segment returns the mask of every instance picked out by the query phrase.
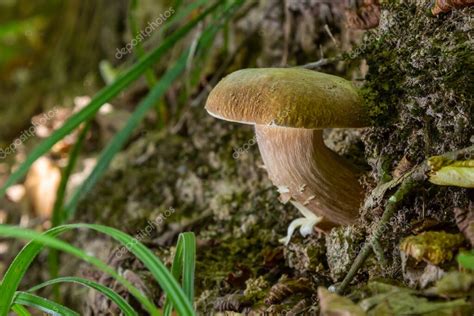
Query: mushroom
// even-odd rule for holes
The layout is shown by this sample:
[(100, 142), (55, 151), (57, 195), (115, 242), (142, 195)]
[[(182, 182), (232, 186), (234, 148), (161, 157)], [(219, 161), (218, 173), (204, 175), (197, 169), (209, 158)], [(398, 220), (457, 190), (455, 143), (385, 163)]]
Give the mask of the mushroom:
[(300, 233), (304, 236), (311, 234), (315, 225), (324, 232), (335, 226), (353, 224), (357, 218), (359, 207), (363, 197), (363, 192), (358, 180), (358, 171), (348, 162), (325, 146), (323, 139), (323, 128), (356, 128), (368, 126), (368, 120), (363, 101), (355, 87), (348, 81), (339, 77), (300, 68), (263, 68), (239, 70), (222, 79), (211, 92), (206, 103), (206, 109), (211, 116), (228, 121), (255, 125), (258, 146), (266, 169), (271, 180), (278, 189), (284, 201), (290, 201), (304, 216), (293, 221), (288, 228), (287, 236), (281, 241), (287, 244), (296, 228), (300, 226)]

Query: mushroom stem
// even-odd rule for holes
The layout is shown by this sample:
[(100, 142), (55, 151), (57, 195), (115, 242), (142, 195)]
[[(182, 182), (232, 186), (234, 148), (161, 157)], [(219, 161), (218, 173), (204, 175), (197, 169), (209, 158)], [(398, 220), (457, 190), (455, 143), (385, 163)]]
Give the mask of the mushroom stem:
[(354, 223), (357, 217), (360, 204), (363, 198), (363, 192), (359, 183), (356, 170), (341, 157), (328, 148), (324, 143), (321, 130), (281, 127), (257, 124), (255, 128), (260, 152), (270, 178), (274, 185), (278, 187), (283, 199), (287, 201), (291, 198), (305, 207), (311, 212), (324, 218), (322, 222), (317, 227), (325, 231), (337, 225), (346, 225)]

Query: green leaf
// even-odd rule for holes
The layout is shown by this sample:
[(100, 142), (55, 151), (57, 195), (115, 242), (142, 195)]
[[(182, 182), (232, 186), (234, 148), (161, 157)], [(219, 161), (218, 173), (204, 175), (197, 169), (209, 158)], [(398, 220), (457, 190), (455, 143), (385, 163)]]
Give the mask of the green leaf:
[(129, 316), (133, 316), (138, 315), (134, 309), (128, 304), (128, 302), (115, 292), (112, 290), (94, 281), (82, 278), (76, 277), (61, 277), (54, 279), (50, 280), (35, 286), (29, 289), (28, 292), (33, 292), (38, 290), (47, 286), (54, 285), (61, 283), (76, 283), (88, 287), (97, 291), (101, 293), (115, 303), (125, 315)]
[[(194, 233), (187, 232), (179, 235), (176, 251), (171, 270), (173, 276), (178, 282), (182, 278), (182, 286), (184, 291), (190, 302), (194, 302), (194, 278), (195, 268), (196, 246)], [(171, 315), (173, 306), (170, 299), (167, 297), (165, 304), (164, 313), (165, 316)]]
[(53, 302), (30, 293), (21, 292), (17, 292), (14, 299), (14, 303), (16, 304), (28, 306), (36, 308), (50, 315), (79, 316), (78, 313), (60, 304)]
[(82, 123), (92, 118), (100, 108), (104, 104), (123, 90), (142, 75), (148, 69), (155, 63), (170, 49), (181, 39), (187, 34), (202, 20), (210, 13), (218, 7), (219, 3), (218, 1), (184, 26), (173, 33), (167, 38), (163, 42), (160, 46), (140, 60), (127, 71), (118, 77), (115, 82), (99, 91), (91, 101), (85, 108), (73, 115), (58, 129), (49, 137), (42, 142), (28, 155), (23, 163), (18, 168), (7, 180), (0, 189), (0, 198), (4, 196), (8, 187), (20, 180), (27, 172), (33, 163), (40, 157), (49, 151), (56, 143), (74, 130)]
[(457, 256), (457, 260), (459, 264), (465, 268), (472, 270), (474, 270), (474, 251), (469, 251), (471, 252), (464, 251), (466, 252), (462, 252)]
[(158, 309), (135, 287), (128, 281), (117, 273), (116, 271), (100, 260), (65, 242), (54, 238), (54, 237), (78, 226), (60, 226), (53, 228), (42, 234), (35, 231), (20, 228), (8, 225), (0, 225), (0, 235), (2, 236), (28, 240), (32, 240), (23, 248), (10, 265), (5, 274), (0, 287), (0, 316), (6, 316), (13, 302), (14, 295), (18, 288), (20, 282), (23, 278), (27, 270), (40, 251), (46, 246), (66, 252), (75, 256), (86, 262), (90, 263), (102, 271), (107, 273), (113, 277), (119, 282), (153, 315), (159, 315)]
[(469, 188), (474, 188), (474, 160), (466, 160), (452, 161), (442, 156), (433, 156), (428, 159), (428, 164), (432, 170), (429, 174), (429, 181), (434, 184), (444, 186), (455, 186)]

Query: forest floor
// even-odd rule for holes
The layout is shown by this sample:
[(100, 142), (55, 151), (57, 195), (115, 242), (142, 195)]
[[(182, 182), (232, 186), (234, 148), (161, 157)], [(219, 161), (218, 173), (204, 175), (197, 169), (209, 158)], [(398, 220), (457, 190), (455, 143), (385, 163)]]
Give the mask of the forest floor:
[[(366, 170), (360, 179), (365, 191), (365, 200), (360, 210), (360, 218), (355, 225), (335, 228), (327, 234), (314, 233), (304, 238), (296, 232), (287, 246), (278, 241), (285, 236), (289, 223), (300, 215), (292, 205), (282, 203), (264, 168), (252, 128), (214, 119), (207, 115), (201, 104), (189, 107), (174, 125), (162, 131), (153, 131), (143, 125), (125, 150), (116, 156), (109, 171), (79, 205), (74, 221), (103, 224), (123, 230), (148, 246), (167, 264), (171, 264), (178, 234), (190, 230), (197, 236), (196, 308), (203, 315), (225, 312), (260, 314), (386, 315), (471, 315), (473, 311), (474, 274), (459, 266), (455, 256), (461, 251), (470, 249), (473, 235), (469, 230), (474, 220), (474, 195), (471, 188), (439, 187), (422, 180), (407, 192), (378, 242), (377, 253), (370, 255), (355, 275), (343, 296), (326, 290), (339, 286), (381, 218), (389, 199), (405, 176), (430, 157), (473, 145), (474, 115), (473, 7), (434, 17), (426, 14), (427, 1), (410, 1), (399, 4), (383, 4), (378, 28), (356, 35), (341, 28), (340, 24), (331, 25), (334, 33), (308, 28), (312, 38), (319, 37), (320, 47), (312, 47), (304, 36), (297, 37), (282, 50), (274, 49), (274, 45), (284, 42), (283, 23), (277, 24), (278, 36), (270, 29), (259, 35), (263, 43), (258, 52), (258, 66), (271, 66), (288, 56), (297, 64), (313, 61), (319, 49), (331, 60), (319, 70), (353, 79), (362, 89), (374, 126), (361, 130), (325, 130), (325, 141), (328, 147)], [(149, 273), (131, 254), (120, 249), (110, 240), (89, 233), (67, 237), (83, 248), (119, 269), (125, 278), (159, 303), (164, 297)], [(91, 294), (80, 302), (72, 289), (68, 297), (73, 305), (81, 306), (86, 314), (98, 315), (116, 311), (103, 296)], [(63, 275), (78, 272), (96, 279), (127, 297), (126, 291), (112, 279), (91, 271), (85, 263), (62, 265)], [(255, 65), (248, 45), (226, 71)], [(296, 14), (293, 27), (303, 33), (309, 22), (303, 18), (304, 14)], [(32, 277), (41, 279), (43, 271)], [(270, 20), (279, 14), (271, 11)], [(202, 97), (200, 92), (190, 98)], [(293, 13), (301, 8), (296, 4)], [(384, 184), (388, 190), (379, 190)]]

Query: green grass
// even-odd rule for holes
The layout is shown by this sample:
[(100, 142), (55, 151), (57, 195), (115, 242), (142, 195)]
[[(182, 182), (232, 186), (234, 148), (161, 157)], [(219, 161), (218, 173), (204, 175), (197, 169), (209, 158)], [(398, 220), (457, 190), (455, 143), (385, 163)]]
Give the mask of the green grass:
[[(117, 133), (102, 152), (94, 169), (82, 185), (78, 188), (65, 207), (66, 212), (66, 218), (71, 218), (74, 214), (81, 197), (91, 190), (91, 189), (106, 170), (113, 158), (122, 148), (132, 133), (155, 103), (168, 89), (173, 83), (184, 71), (189, 57), (190, 49), (183, 52), (173, 66), (168, 69), (168, 70), (145, 98), (139, 105), (125, 125), (125, 127)], [(222, 19), (221, 17), (207, 28), (201, 37), (205, 46), (209, 45), (209, 34), (214, 35), (223, 25), (226, 20), (231, 17), (235, 10), (241, 5), (242, 1), (238, 1), (233, 6), (229, 6), (222, 14)], [(200, 48), (198, 43), (198, 49)]]
[(99, 292), (112, 301), (118, 306), (124, 315), (129, 316), (134, 316), (138, 315), (136, 311), (128, 304), (128, 302), (115, 292), (112, 290), (94, 281), (82, 278), (76, 277), (60, 277), (42, 283), (33, 287), (28, 290), (28, 292), (33, 292), (48, 286), (53, 285), (57, 285), (63, 283), (74, 283), (90, 288)]
[(14, 306), (13, 304), (12, 311), (15, 313), (20, 316), (29, 316), (31, 315), (27, 309), (24, 306), (16, 304)]
[(80, 111), (71, 116), (66, 122), (46, 139), (42, 142), (27, 156), (25, 160), (7, 180), (4, 185), (0, 188), (0, 197), (4, 197), (6, 189), (18, 181), (26, 174), (33, 163), (40, 157), (45, 154), (59, 141), (76, 129), (80, 124), (89, 120), (95, 115), (102, 105), (109, 101), (125, 89), (136, 80), (155, 63), (179, 41), (193, 29), (201, 21), (210, 13), (214, 11), (220, 4), (217, 2), (185, 25), (174, 32), (164, 40), (162, 44), (141, 59), (127, 71), (120, 75), (111, 85), (107, 86), (97, 93), (87, 106)]
[[(126, 142), (133, 131), (145, 116), (151, 107), (159, 103), (158, 101), (161, 97), (182, 72), (183, 61), (185, 57), (183, 56), (176, 62), (176, 66), (171, 68), (158, 82), (153, 73), (152, 66), (144, 70), (147, 76), (148, 82), (151, 90), (147, 97), (142, 101), (127, 122), (125, 128), (120, 131), (107, 146), (103, 151), (98, 161), (97, 165), (85, 181), (73, 195), (65, 206), (65, 192), (68, 181), (74, 167), (85, 137), (90, 125), (90, 118), (81, 131), (77, 141), (70, 153), (68, 163), (63, 173), (57, 195), (52, 218), (53, 226), (60, 225), (73, 216), (80, 198), (91, 189), (96, 182), (105, 171), (113, 158)], [(175, 23), (182, 20), (194, 10), (205, 4), (205, 1), (198, 1), (183, 9), (183, 11), (172, 16), (169, 20)], [(57, 277), (58, 273), (59, 259), (56, 251), (51, 251), (49, 258), (49, 266), (51, 278)], [(135, 11), (137, 7), (137, 0), (130, 1), (130, 14), (129, 18), (132, 29), (132, 34), (138, 34), (138, 23), (134, 17)], [(137, 55), (143, 60), (147, 60), (143, 47), (139, 41), (136, 50)], [(198, 17), (195, 21), (200, 21), (217, 7), (213, 6)], [(59, 289), (55, 285), (54, 290), (56, 298), (59, 299)], [(160, 108), (157, 112), (164, 115), (166, 109)], [(163, 24), (164, 29), (173, 23)], [(169, 50), (173, 46), (166, 46)], [(90, 102), (93, 104), (94, 100)]]
[[(182, 288), (190, 302), (194, 302), (194, 276), (195, 268), (196, 246), (194, 234), (190, 233), (184, 233), (179, 236), (176, 250), (176, 254), (171, 269), (171, 273), (176, 280), (182, 280)], [(167, 297), (164, 309), (164, 316), (170, 316), (173, 308), (173, 303), (169, 296)]]
[[(138, 5), (138, 0), (130, 0), (129, 7), (128, 18), (132, 35), (133, 38), (137, 38), (140, 32), (139, 24), (136, 17), (137, 13)], [(160, 129), (164, 126), (167, 115), (167, 110), (163, 103), (157, 101), (155, 105), (156, 107), (157, 121), (157, 125)], [(145, 71), (145, 77), (149, 87), (151, 89), (155, 86), (158, 80), (155, 75), (153, 69), (151, 67)], [(137, 57), (142, 58), (145, 56), (145, 51), (141, 40), (137, 40), (137, 44), (134, 49), (135, 53)]]
[[(143, 307), (151, 315), (160, 315), (158, 307), (140, 291), (118, 273), (100, 260), (87, 254), (82, 250), (63, 241), (58, 238), (61, 234), (74, 229), (88, 229), (96, 231), (111, 237), (117, 241), (140, 260), (149, 271), (166, 294), (167, 300), (177, 311), (181, 315), (194, 315), (192, 304), (194, 285), (193, 286), (195, 259), (195, 238), (193, 233), (182, 234), (179, 239), (175, 262), (179, 262), (183, 272), (183, 283), (186, 293), (180, 286), (176, 278), (176, 267), (178, 263), (174, 263), (174, 271), (170, 272), (160, 260), (145, 246), (138, 240), (116, 229), (101, 225), (87, 224), (72, 224), (55, 227), (42, 234), (34, 231), (7, 225), (0, 225), (0, 236), (16, 238), (30, 241), (19, 253), (8, 268), (0, 285), (0, 316), (6, 316), (14, 304), (33, 306), (26, 304), (24, 300), (18, 301), (18, 288), (21, 281), (25, 276), (28, 269), (41, 250), (46, 246), (65, 252), (91, 264), (101, 271), (110, 275), (120, 283), (141, 303)], [(110, 298), (114, 293), (106, 291), (99, 285), (92, 282), (74, 278), (66, 279), (54, 279), (31, 289), (35, 290), (40, 287), (57, 283), (64, 280), (74, 281), (93, 288)], [(49, 301), (42, 302), (49, 306)], [(33, 300), (38, 304), (37, 300)]]
[[(21, 180), (35, 161), (46, 153), (59, 141), (82, 126), (76, 143), (71, 150), (67, 165), (63, 171), (52, 216), (53, 228), (43, 233), (7, 225), (0, 225), (0, 236), (26, 240), (30, 240), (17, 255), (8, 268), (0, 284), (0, 316), (4, 316), (12, 312), (18, 315), (30, 315), (28, 308), (39, 310), (52, 315), (78, 315), (78, 313), (61, 304), (60, 287), (64, 283), (73, 283), (99, 292), (116, 304), (124, 315), (139, 315), (132, 306), (115, 292), (94, 281), (72, 276), (59, 277), (59, 251), (72, 255), (81, 260), (89, 263), (97, 269), (112, 276), (133, 296), (150, 315), (160, 315), (161, 309), (150, 299), (113, 269), (100, 260), (88, 254), (81, 249), (59, 239), (61, 234), (74, 229), (91, 229), (113, 238), (124, 247), (131, 245), (128, 250), (142, 262), (166, 294), (165, 304), (163, 308), (165, 315), (170, 315), (174, 309), (179, 315), (193, 315), (195, 257), (196, 253), (195, 237), (193, 233), (184, 233), (179, 236), (174, 260), (170, 272), (151, 250), (132, 237), (116, 229), (100, 225), (84, 224), (61, 225), (73, 217), (80, 200), (96, 183), (105, 172), (115, 156), (124, 146), (133, 132), (139, 125), (151, 108), (156, 105), (169, 88), (186, 73), (185, 79), (188, 85), (197, 85), (201, 72), (218, 33), (232, 18), (239, 7), (243, 4), (244, 0), (224, 1), (197, 0), (186, 5), (179, 0), (174, 2), (178, 9), (156, 33), (162, 38), (161, 44), (147, 54), (141, 44), (136, 47), (137, 62), (126, 71), (119, 74), (115, 80), (97, 93), (86, 107), (73, 115), (49, 137), (32, 150), (25, 160), (7, 180), (0, 189), (0, 197), (4, 196), (8, 187)], [(145, 73), (150, 89), (149, 93), (138, 105), (124, 126), (103, 149), (92, 172), (68, 200), (66, 198), (66, 188), (81, 151), (82, 146), (91, 122), (101, 106), (116, 96)], [(33, 261), (46, 246), (50, 249), (48, 260), (51, 279), (26, 291), (20, 291), (19, 287)], [(153, 65), (160, 61), (173, 47), (210, 16), (210, 21), (196, 39), (191, 47), (185, 49), (158, 79), (153, 71)], [(137, 7), (137, 0), (132, 0), (130, 4), (130, 20), (132, 34), (137, 34), (139, 22), (135, 19), (134, 12)], [(50, 285), (53, 289), (55, 301), (40, 297), (32, 293)], [(160, 109), (161, 114), (165, 113), (166, 109)], [(194, 18), (188, 18), (192, 14)]]
[(80, 314), (62, 305), (41, 297), (35, 295), (30, 293), (20, 292), (16, 292), (14, 299), (14, 303), (23, 306), (27, 306), (32, 307), (39, 310), (51, 315), (79, 316)]
[[(91, 123), (89, 120), (82, 128), (76, 141), (69, 154), (68, 162), (64, 170), (62, 171), (61, 180), (56, 193), (56, 198), (52, 215), (52, 226), (55, 227), (63, 223), (66, 219), (63, 209), (67, 186), (70, 177), (76, 164), (81, 148), (88, 132), (90, 129)], [(58, 276), (59, 268), (59, 256), (57, 251), (51, 250), (48, 256), (48, 264), (51, 278), (55, 278)], [(56, 300), (60, 301), (60, 295), (59, 286), (54, 285), (53, 290)]]

